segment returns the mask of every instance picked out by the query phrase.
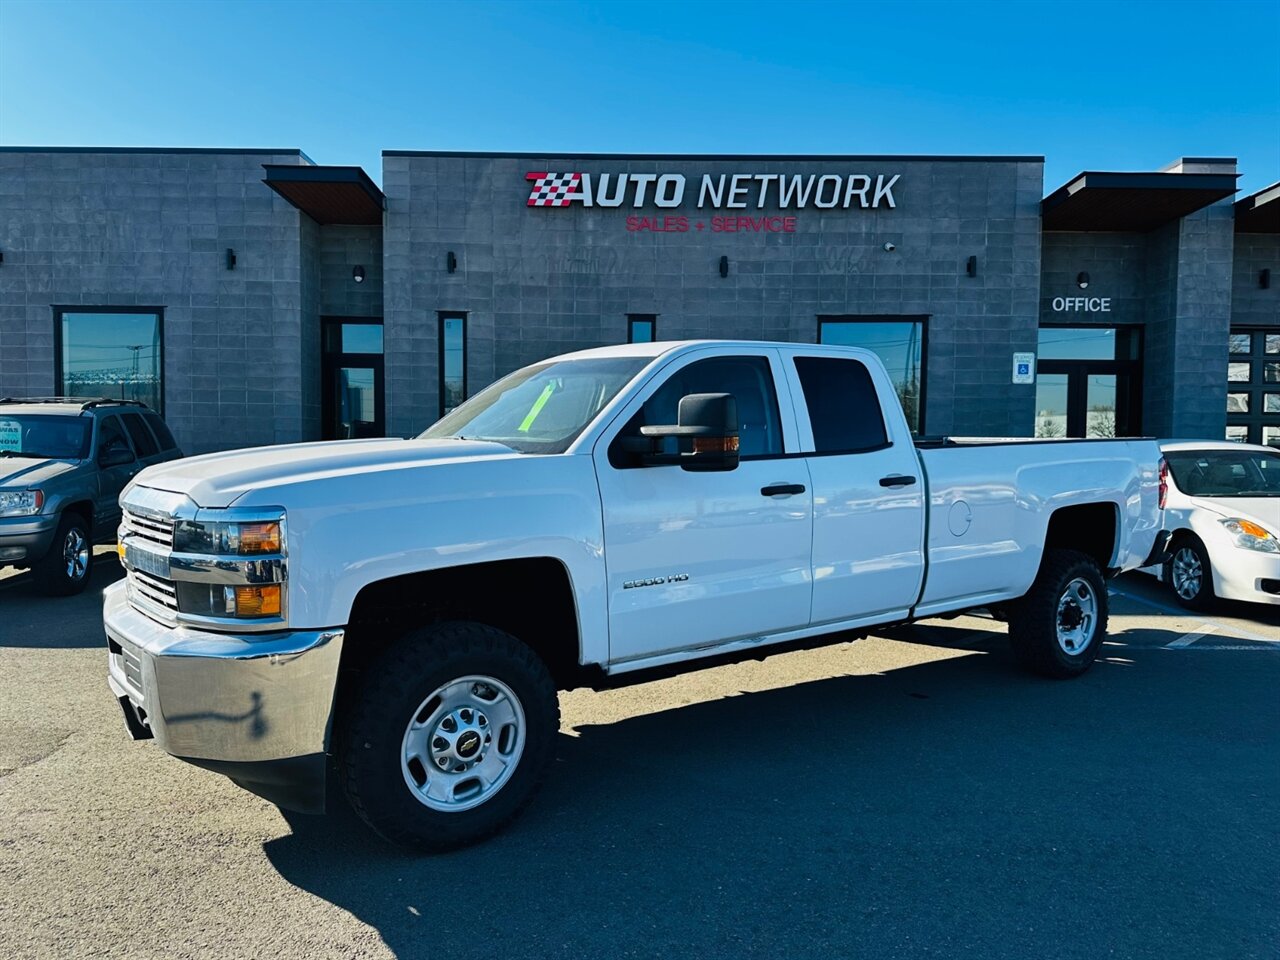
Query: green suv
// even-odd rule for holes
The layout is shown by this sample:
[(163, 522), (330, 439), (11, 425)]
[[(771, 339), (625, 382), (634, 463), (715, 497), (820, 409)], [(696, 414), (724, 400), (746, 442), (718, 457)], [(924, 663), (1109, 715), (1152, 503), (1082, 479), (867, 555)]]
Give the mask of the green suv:
[(114, 542), (121, 517), (118, 498), (125, 485), (144, 467), (183, 456), (162, 417), (137, 401), (70, 398), (0, 399), (0, 565), (32, 569), (42, 590), (55, 596), (79, 593), (87, 584), (93, 561), (93, 544)]

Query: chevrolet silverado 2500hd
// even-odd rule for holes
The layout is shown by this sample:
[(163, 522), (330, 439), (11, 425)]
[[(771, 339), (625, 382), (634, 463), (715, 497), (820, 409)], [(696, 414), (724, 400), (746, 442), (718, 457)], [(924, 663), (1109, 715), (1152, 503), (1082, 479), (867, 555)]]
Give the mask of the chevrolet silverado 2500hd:
[(1016, 657), (1041, 674), (1069, 678), (1089, 669), (1103, 640), (1109, 615), (1105, 577), (1159, 559), (1158, 450), (1154, 440), (914, 442), (890, 378), (873, 353), (851, 348), (748, 342), (683, 342), (608, 347), (554, 358), (510, 374), (453, 411), (417, 438), (311, 443), (207, 455), (148, 468), (124, 492), (120, 550), (128, 576), (104, 593), (110, 681), (132, 734), (292, 809), (320, 812), (331, 768), (360, 816), (390, 840), (435, 849), (464, 843), (496, 830), (529, 800), (553, 750), (558, 727), (557, 688), (593, 686), (819, 642), (823, 636), (984, 607), (1006, 619)]

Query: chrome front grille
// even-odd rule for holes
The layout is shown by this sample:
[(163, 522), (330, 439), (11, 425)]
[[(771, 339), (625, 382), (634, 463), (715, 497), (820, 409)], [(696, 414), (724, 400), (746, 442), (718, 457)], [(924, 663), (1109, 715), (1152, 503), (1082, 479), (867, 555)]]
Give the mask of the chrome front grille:
[(123, 514), (122, 535), (134, 535), (142, 539), (167, 548), (172, 548), (174, 535), (174, 521), (170, 518), (163, 518), (141, 513), (125, 508)]
[(145, 600), (175, 612), (178, 610), (176, 587), (173, 581), (162, 578), (131, 568), (128, 572), (128, 583), (137, 596)]

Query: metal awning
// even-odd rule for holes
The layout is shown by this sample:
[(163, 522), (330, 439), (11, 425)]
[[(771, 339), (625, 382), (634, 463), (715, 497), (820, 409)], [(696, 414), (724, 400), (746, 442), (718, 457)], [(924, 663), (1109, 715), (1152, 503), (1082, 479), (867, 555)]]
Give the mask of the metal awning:
[(1042, 224), (1044, 230), (1146, 232), (1194, 212), (1235, 193), (1237, 173), (1141, 173), (1083, 172), (1042, 200)]
[(319, 224), (382, 225), (386, 197), (366, 173), (357, 166), (280, 165), (263, 164), (267, 176), (262, 181)]
[(1280, 233), (1280, 180), (1259, 191), (1236, 202), (1235, 207), (1235, 228), (1236, 232), (1257, 233)]

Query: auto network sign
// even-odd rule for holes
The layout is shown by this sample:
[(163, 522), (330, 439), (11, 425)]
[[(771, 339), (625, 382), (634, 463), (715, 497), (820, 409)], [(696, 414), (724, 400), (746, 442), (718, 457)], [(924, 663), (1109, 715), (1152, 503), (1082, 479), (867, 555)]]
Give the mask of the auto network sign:
[[(837, 174), (704, 174), (694, 185), (682, 173), (593, 174), (581, 172), (533, 171), (524, 176), (532, 184), (527, 203), (529, 207), (621, 208), (673, 210), (696, 198), (696, 209), (718, 211), (775, 208), (779, 211), (896, 208), (893, 188), (901, 175)], [(795, 232), (797, 216), (779, 215), (710, 217), (710, 224), (689, 215), (631, 216), (626, 218), (628, 231), (681, 232), (710, 228), (713, 232)]]

